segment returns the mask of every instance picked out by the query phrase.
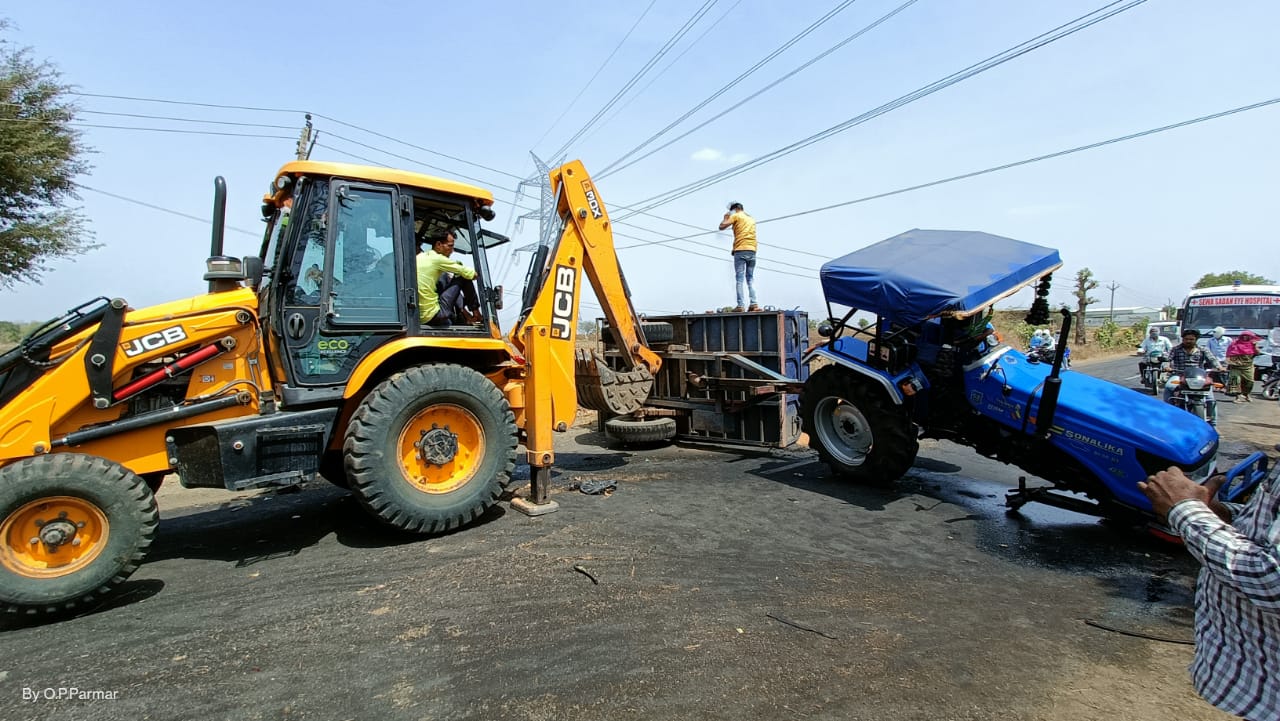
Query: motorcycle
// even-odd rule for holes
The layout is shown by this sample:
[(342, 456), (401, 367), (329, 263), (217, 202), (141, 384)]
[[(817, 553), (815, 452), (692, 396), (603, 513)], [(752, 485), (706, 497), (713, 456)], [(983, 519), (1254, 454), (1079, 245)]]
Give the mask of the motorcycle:
[[(1049, 364), (1053, 363), (1056, 349), (1056, 345), (1044, 344), (1027, 350), (1027, 357), (1029, 361)], [(1070, 369), (1070, 348), (1065, 348), (1062, 369)]]
[(1149, 387), (1154, 395), (1159, 395), (1161, 389), (1168, 380), (1169, 373), (1166, 369), (1168, 358), (1158, 350), (1153, 350), (1147, 354), (1145, 363), (1142, 370), (1141, 378), (1143, 387)]
[(1173, 387), (1173, 391), (1170, 403), (1189, 412), (1207, 422), (1213, 423), (1217, 420), (1211, 417), (1209, 404), (1214, 403), (1213, 393), (1215, 389), (1221, 390), (1225, 387), (1222, 382), (1215, 380), (1205, 368), (1194, 367), (1188, 369), (1181, 375), (1172, 375), (1167, 383)]
[(1272, 356), (1273, 361), (1271, 367), (1265, 370), (1260, 380), (1263, 398), (1274, 400), (1280, 399), (1280, 363), (1276, 362), (1280, 360), (1280, 356)]

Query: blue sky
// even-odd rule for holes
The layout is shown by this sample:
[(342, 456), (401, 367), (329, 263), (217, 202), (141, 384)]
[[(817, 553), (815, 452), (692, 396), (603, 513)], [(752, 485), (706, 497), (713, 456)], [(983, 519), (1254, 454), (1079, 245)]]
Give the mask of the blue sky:
[[(495, 230), (507, 229), (515, 177), (532, 173), (529, 150), (549, 155), (586, 123), (699, 8), (699, 1), (658, 0), (562, 120), (552, 124), (645, 10), (649, 0), (609, 3), (570, 1), (558, 3), (496, 2), (484, 5), (402, 2), (280, 4), (26, 3), (3, 11), (17, 25), (9, 37), (58, 67), (80, 92), (246, 106), (305, 109), (500, 171), (468, 165), (321, 119), (315, 159), (353, 160), (337, 150), (438, 176), (479, 178), (501, 200)], [(652, 210), (663, 217), (714, 231), (729, 200), (739, 200), (761, 220), (1031, 157), (1280, 96), (1280, 4), (1266, 0), (1215, 3), (1151, 0), (1109, 20), (771, 163)], [(1052, 300), (1067, 301), (1071, 275), (1086, 265), (1102, 283), (1118, 283), (1116, 306), (1176, 303), (1201, 274), (1241, 267), (1280, 280), (1276, 241), (1280, 104), (1109, 147), (787, 221), (761, 224), (757, 285), (762, 304), (824, 312), (816, 270), (823, 261), (914, 227), (982, 230), (1060, 249), (1064, 262)], [(1105, 1), (919, 0), (887, 22), (709, 126), (597, 184), (607, 205), (631, 204), (805, 138), (1102, 6)], [(291, 158), (301, 114), (207, 108), (82, 97), (83, 123), (279, 135), (272, 139), (84, 128), (94, 168), (84, 185), (198, 217), (210, 216), (213, 176), (224, 175), (229, 185), (228, 221), (227, 251), (250, 255), (260, 243), (259, 198), (278, 167)], [(605, 167), (837, 6), (836, 1), (719, 0), (621, 104), (568, 150), (592, 171)], [(97, 295), (122, 296), (136, 307), (200, 293), (209, 225), (86, 190), (82, 206), (103, 248), (54, 266), (41, 283), (0, 292), (0, 319), (42, 320)], [(699, 311), (734, 303), (728, 232), (672, 243), (619, 251), (637, 307), (648, 312)], [(742, 99), (901, 4), (903, 0), (858, 0), (659, 142)], [(288, 126), (284, 129), (205, 125), (105, 115), (106, 111)], [(509, 289), (522, 283), (527, 256), (492, 263)], [(674, 236), (697, 231), (665, 220), (637, 217), (626, 221)], [(529, 223), (511, 246), (532, 242), (537, 228)], [(637, 227), (618, 227), (630, 236), (662, 238)], [(350, 140), (409, 157), (398, 159)]]

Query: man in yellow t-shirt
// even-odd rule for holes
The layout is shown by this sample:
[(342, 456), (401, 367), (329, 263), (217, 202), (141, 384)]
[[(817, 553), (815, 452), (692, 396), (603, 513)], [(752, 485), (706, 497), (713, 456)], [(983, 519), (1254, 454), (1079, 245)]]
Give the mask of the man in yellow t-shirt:
[[(478, 322), (481, 318), (478, 299), (473, 280), (476, 276), (476, 272), (459, 261), (450, 259), (454, 249), (455, 237), (452, 231), (447, 231), (444, 235), (430, 238), (431, 248), (417, 255), (417, 290), (419, 305), (419, 318), (422, 323), (434, 327), (447, 327), (452, 324), (455, 313), (468, 324)], [(436, 289), (442, 273), (448, 273), (452, 276), (442, 289)]]
[[(734, 238), (732, 253), (735, 268), (737, 305), (734, 312), (753, 311), (760, 311), (754, 286), (754, 274), (757, 248), (756, 229), (756, 221), (746, 213), (741, 203), (733, 202), (728, 206), (728, 210), (719, 226), (720, 231), (732, 227)], [(748, 291), (750, 305), (744, 309), (744, 280)]]

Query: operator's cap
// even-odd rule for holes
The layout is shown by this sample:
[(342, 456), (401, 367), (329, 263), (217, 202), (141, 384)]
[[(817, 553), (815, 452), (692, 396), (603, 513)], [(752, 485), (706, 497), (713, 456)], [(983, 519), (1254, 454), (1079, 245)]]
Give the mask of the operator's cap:
[(729, 204), (727, 209), (731, 211), (737, 209), (743, 209), (743, 205), (740, 202), (734, 201)]

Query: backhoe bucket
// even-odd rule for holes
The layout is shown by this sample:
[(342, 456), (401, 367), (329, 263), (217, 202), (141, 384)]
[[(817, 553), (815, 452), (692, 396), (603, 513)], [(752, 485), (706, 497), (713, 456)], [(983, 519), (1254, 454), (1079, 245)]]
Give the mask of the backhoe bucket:
[(592, 349), (577, 349), (575, 361), (575, 371), (578, 403), (584, 408), (619, 415), (630, 414), (640, 409), (650, 394), (654, 380), (652, 373), (643, 366), (631, 371), (614, 371)]

